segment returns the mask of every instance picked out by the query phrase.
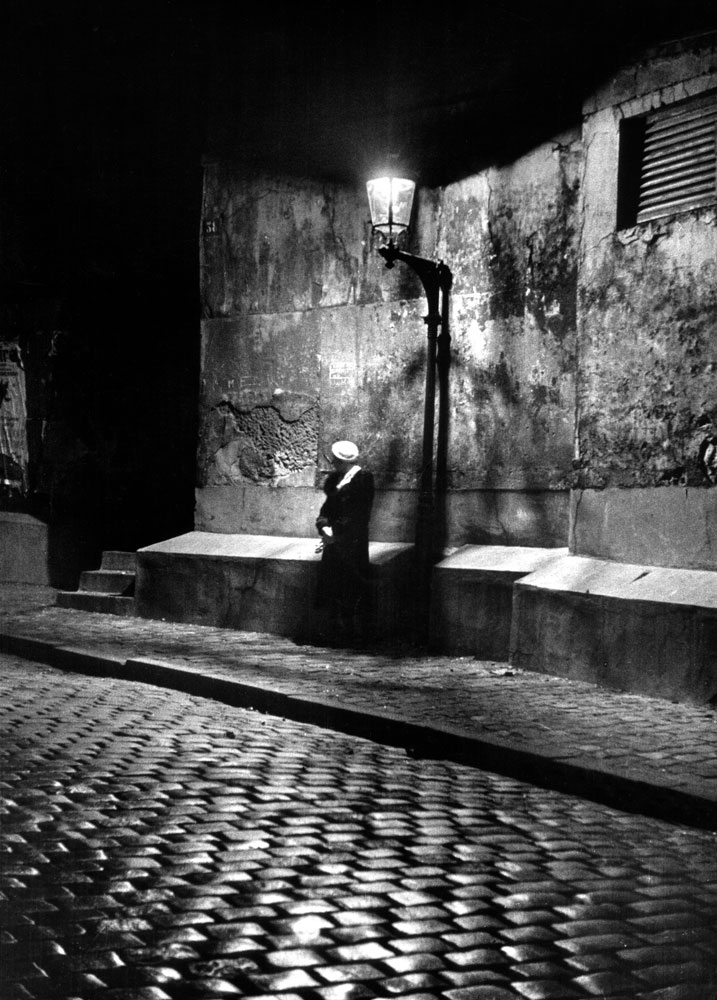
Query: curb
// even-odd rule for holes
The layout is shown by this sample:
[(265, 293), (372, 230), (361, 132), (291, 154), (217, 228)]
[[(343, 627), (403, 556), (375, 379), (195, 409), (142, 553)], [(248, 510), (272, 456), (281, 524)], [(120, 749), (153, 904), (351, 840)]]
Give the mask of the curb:
[(215, 700), (236, 707), (247, 709), (404, 749), (410, 756), (420, 759), (448, 760), (463, 765), (481, 768), (547, 789), (591, 800), (618, 809), (700, 829), (717, 830), (717, 802), (694, 791), (674, 788), (604, 767), (588, 767), (533, 750), (520, 749), (509, 743), (470, 734), (457, 728), (423, 725), (390, 713), (347, 707), (336, 701), (316, 698), (308, 699), (255, 685), (149, 658), (125, 658), (85, 648), (55, 644), (12, 633), (0, 632), (0, 651), (70, 672), (137, 681)]

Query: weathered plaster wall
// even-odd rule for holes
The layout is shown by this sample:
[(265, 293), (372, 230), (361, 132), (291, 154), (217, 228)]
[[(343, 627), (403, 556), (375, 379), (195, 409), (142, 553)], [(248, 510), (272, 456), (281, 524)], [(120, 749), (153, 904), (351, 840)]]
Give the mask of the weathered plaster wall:
[(452, 265), (454, 279), (451, 411), (450, 483), (457, 488), (473, 487), (561, 489), (568, 483), (573, 453), (576, 275), (576, 206), (581, 152), (576, 135), (568, 135), (541, 147), (509, 167), (496, 169), (446, 189), (441, 204), (441, 252)]
[[(202, 242), (203, 302), (199, 475), (196, 526), (202, 530), (311, 534), (326, 464), (323, 453), (336, 436), (356, 439), (376, 476), (378, 491), (371, 533), (378, 540), (410, 540), (414, 533), (416, 485), (420, 468), (425, 367), (425, 297), (416, 277), (402, 264), (387, 270), (372, 244), (364, 191), (248, 174), (226, 163), (206, 166)], [(454, 274), (451, 323), (452, 353), (448, 414), (448, 542), (490, 541), (508, 544), (564, 545), (567, 537), (567, 490), (573, 452), (576, 264), (575, 217), (580, 149), (575, 135), (545, 145), (510, 168), (493, 170), (441, 191), (421, 193), (411, 250), (447, 262)]]
[[(716, 88), (715, 51), (674, 46), (619, 75), (586, 106), (583, 136), (586, 153), (581, 206), (582, 224), (579, 291), (577, 488), (602, 494), (574, 504), (571, 540), (574, 551), (610, 557), (618, 552), (625, 561), (645, 561), (660, 565), (717, 565), (705, 552), (701, 557), (683, 544), (686, 534), (702, 535), (717, 528), (717, 519), (692, 492), (709, 487), (697, 464), (698, 451), (705, 434), (704, 420), (717, 414), (715, 319), (717, 312), (717, 213), (714, 206), (682, 213), (628, 229), (616, 230), (619, 120)], [(661, 520), (646, 551), (644, 524), (655, 523), (654, 489), (686, 488), (679, 521)], [(630, 487), (630, 501), (611, 494)], [(607, 526), (621, 523), (619, 537)]]

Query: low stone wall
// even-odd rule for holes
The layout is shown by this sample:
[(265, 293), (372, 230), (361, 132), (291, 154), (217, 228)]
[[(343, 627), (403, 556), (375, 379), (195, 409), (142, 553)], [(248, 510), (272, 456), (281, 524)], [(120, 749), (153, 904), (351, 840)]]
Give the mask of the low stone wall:
[(576, 556), (566, 556), (515, 583), (510, 651), (510, 662), (521, 668), (591, 682), (604, 687), (677, 700), (704, 703), (717, 698), (717, 574), (708, 571), (684, 570), (613, 562)]
[[(717, 573), (613, 562), (568, 554), (567, 548), (552, 548), (468, 545), (449, 553), (432, 571), (430, 641), (433, 651), (507, 662), (524, 669), (586, 681), (605, 687), (688, 702), (705, 703), (717, 700)], [(319, 558), (312, 538), (192, 532), (146, 548), (137, 553), (136, 609), (143, 617), (307, 638), (320, 633), (324, 624), (313, 604)], [(370, 551), (374, 573), (378, 636), (395, 637), (405, 634), (413, 621), (413, 548), (410, 544), (371, 542)]]
[[(192, 532), (139, 550), (137, 554), (136, 611), (141, 617), (186, 622), (281, 635), (310, 637), (321, 630), (323, 622), (314, 604), (319, 556), (316, 552), (316, 539), (308, 538)], [(375, 579), (376, 629), (379, 635), (399, 633), (405, 624), (407, 612), (406, 596), (412, 563), (412, 545), (371, 542), (370, 553)]]
[(514, 582), (568, 553), (566, 548), (559, 549), (503, 546), (480, 546), (466, 545), (448, 556), (434, 567), (431, 588), (431, 645), (438, 651), (454, 654), (468, 654), (483, 659), (507, 661), (509, 657)]

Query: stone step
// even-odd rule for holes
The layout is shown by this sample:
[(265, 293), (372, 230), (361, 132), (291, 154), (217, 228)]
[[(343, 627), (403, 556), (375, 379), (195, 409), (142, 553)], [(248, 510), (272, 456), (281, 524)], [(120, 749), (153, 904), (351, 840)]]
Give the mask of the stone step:
[(58, 592), (56, 602), (57, 606), (70, 609), (126, 616), (135, 616), (134, 589), (135, 585), (136, 553), (113, 550), (103, 551), (100, 569), (83, 571), (80, 576), (79, 589), (73, 592), (65, 591)]
[(79, 590), (85, 592), (129, 596), (133, 593), (135, 578), (135, 572), (101, 569), (81, 572)]
[(107, 594), (78, 591), (70, 592), (60, 590), (57, 594), (57, 606), (69, 609), (124, 616), (135, 616), (135, 598), (119, 596), (115, 594)]
[(103, 552), (100, 569), (105, 570), (115, 570), (134, 573), (136, 570), (136, 552), (109, 550)]

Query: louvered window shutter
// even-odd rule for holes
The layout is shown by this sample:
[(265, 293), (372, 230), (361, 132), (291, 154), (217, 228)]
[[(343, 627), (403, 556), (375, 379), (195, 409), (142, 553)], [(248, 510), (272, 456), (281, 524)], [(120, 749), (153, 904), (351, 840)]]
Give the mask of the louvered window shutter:
[(641, 168), (637, 222), (643, 222), (662, 216), (713, 203), (717, 198), (717, 95), (713, 94), (708, 97), (684, 103), (678, 108), (663, 110), (646, 116), (643, 154)]

